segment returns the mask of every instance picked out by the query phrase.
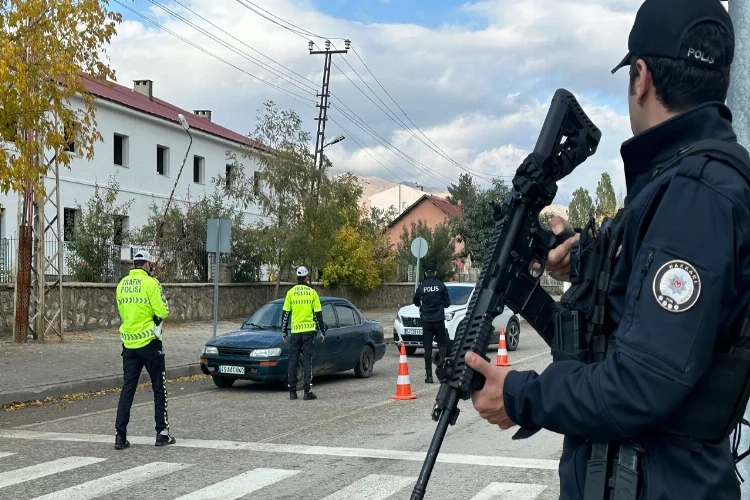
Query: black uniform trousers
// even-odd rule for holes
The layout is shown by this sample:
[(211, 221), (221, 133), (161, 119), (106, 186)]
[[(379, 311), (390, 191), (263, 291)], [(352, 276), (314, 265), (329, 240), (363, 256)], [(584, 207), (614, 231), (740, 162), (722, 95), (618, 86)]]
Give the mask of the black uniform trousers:
[(446, 353), (446, 348), (447, 334), (444, 321), (434, 322), (428, 322), (422, 321), (424, 358), (426, 374), (432, 375), (432, 344), (434, 339), (438, 346), (439, 355), (441, 360), (445, 359)]
[(162, 341), (154, 338), (148, 345), (135, 349), (123, 348), (122, 352), (124, 381), (120, 395), (116, 419), (116, 434), (127, 435), (127, 428), (130, 418), (130, 412), (140, 376), (144, 365), (149, 375), (154, 395), (154, 409), (155, 427), (157, 434), (164, 430), (169, 431), (167, 404), (167, 398), (165, 359)]
[(312, 372), (312, 360), (314, 352), (314, 342), (317, 332), (306, 332), (308, 333), (290, 334), (290, 347), (288, 369), (289, 390), (295, 390), (298, 382), (297, 372), (299, 364), (300, 351), (302, 353), (303, 359), (304, 392), (309, 392), (311, 388)]

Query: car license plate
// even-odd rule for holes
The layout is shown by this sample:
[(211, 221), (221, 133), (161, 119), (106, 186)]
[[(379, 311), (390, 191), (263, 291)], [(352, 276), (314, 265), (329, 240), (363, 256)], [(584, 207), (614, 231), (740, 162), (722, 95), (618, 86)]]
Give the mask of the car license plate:
[(237, 374), (244, 375), (245, 373), (245, 367), (239, 366), (228, 366), (222, 365), (220, 366), (219, 367), (219, 372), (222, 373), (233, 374)]
[(410, 335), (421, 336), (422, 334), (422, 329), (412, 328), (405, 328), (404, 331), (404, 335)]

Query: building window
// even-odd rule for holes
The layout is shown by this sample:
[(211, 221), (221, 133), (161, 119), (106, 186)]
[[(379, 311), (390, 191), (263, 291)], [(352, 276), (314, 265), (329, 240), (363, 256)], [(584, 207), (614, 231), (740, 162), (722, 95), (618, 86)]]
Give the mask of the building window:
[(205, 158), (194, 154), (193, 165), (193, 175), (194, 183), (200, 184), (204, 183)]
[(72, 126), (64, 126), (63, 129), (64, 136), (67, 143), (65, 151), (75, 154), (78, 154), (78, 147), (76, 139), (77, 133), (77, 123)]
[(157, 145), (157, 173), (160, 175), (168, 176), (169, 158), (169, 148), (164, 146)]
[(231, 179), (234, 168), (234, 166), (232, 165), (227, 164), (226, 167), (226, 188), (228, 189), (232, 187), (232, 181)]
[(63, 213), (63, 241), (73, 241), (73, 233), (75, 226), (76, 219), (76, 215), (77, 209), (65, 207)]
[(123, 245), (123, 237), (125, 233), (128, 229), (129, 217), (121, 215), (114, 215), (114, 236), (113, 241), (115, 245)]
[(256, 170), (256, 171), (253, 172), (253, 192), (255, 196), (259, 196), (261, 192), (261, 177), (260, 172)]
[(114, 164), (125, 167), (127, 166), (128, 141), (128, 137), (123, 135), (118, 134), (114, 133)]

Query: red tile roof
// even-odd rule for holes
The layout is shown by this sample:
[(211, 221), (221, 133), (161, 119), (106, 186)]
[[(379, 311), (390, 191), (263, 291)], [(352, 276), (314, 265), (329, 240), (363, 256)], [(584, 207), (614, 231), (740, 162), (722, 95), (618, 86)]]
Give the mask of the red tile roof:
[(430, 201), (442, 211), (450, 218), (463, 218), (463, 212), (462, 207), (451, 204), (447, 199), (434, 195), (423, 194), (418, 200), (408, 207), (391, 222), (386, 229), (391, 228), (407, 214), (413, 210), (425, 200)]
[(461, 218), (463, 215), (462, 207), (455, 205), (451, 204), (447, 199), (434, 195), (430, 195), (431, 201), (439, 208), (448, 215), (455, 218)]
[(100, 80), (95, 80), (85, 75), (83, 77), (84, 84), (88, 92), (98, 97), (141, 112), (175, 123), (180, 124), (177, 114), (182, 112), (190, 127), (221, 138), (249, 146), (253, 148), (268, 152), (274, 152), (271, 148), (249, 138), (210, 121), (206, 118), (195, 115), (193, 112), (187, 111), (155, 97), (150, 100), (147, 96), (135, 91), (128, 87), (112, 82), (104, 82)]

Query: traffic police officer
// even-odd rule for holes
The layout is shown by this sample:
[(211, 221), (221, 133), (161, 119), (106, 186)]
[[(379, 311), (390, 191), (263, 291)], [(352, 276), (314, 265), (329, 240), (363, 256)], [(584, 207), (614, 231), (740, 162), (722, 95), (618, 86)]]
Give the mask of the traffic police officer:
[(316, 291), (310, 287), (307, 281), (309, 272), (306, 267), (302, 266), (297, 269), (298, 284), (289, 290), (286, 295), (283, 307), (282, 322), (282, 338), (286, 343), (291, 323), (291, 335), (288, 370), (288, 380), (291, 400), (297, 400), (297, 372), (301, 350), (303, 358), (304, 400), (313, 400), (318, 398), (311, 390), (312, 370), (312, 360), (314, 352), (314, 341), (318, 332), (322, 335), (321, 341), (324, 341), (326, 328), (322, 315), (322, 309), (319, 297)]
[(134, 255), (134, 267), (129, 274), (120, 280), (116, 290), (116, 300), (122, 323), (120, 327), (120, 337), (122, 342), (123, 374), (124, 379), (117, 411), (115, 449), (121, 450), (130, 446), (127, 437), (127, 427), (130, 417), (130, 412), (139, 379), (144, 365), (149, 375), (154, 395), (155, 414), (156, 446), (163, 446), (175, 443), (175, 438), (170, 435), (168, 418), (165, 358), (162, 341), (162, 322), (168, 315), (168, 304), (162, 293), (160, 282), (150, 275), (153, 261), (151, 255), (144, 249)]
[(445, 314), (444, 309), (451, 305), (450, 297), (444, 283), (436, 277), (436, 264), (431, 262), (426, 265), (425, 272), (426, 279), (418, 285), (413, 300), (414, 305), (419, 307), (423, 334), (423, 343), (426, 378), (425, 383), (433, 383), (432, 370), (432, 344), (434, 339), (438, 346), (439, 359), (444, 361), (446, 354), (447, 335), (445, 325)]
[[(623, 208), (611, 222), (612, 233), (622, 238), (612, 246), (611, 273), (584, 275), (587, 232), (583, 230), (548, 255), (547, 271), (573, 284), (557, 306), (575, 305), (572, 269), (580, 280), (607, 280), (603, 326), (608, 338), (603, 358), (586, 363), (576, 359), (556, 360), (541, 373), (494, 367), (472, 352), (465, 357), (468, 364), (488, 378), (482, 390), (471, 395), (475, 408), (483, 418), (505, 430), (518, 425), (523, 433), (544, 428), (565, 436), (559, 468), (561, 499), (740, 500), (740, 492), (728, 435), (744, 409), (747, 372), (736, 375), (736, 368), (748, 365), (739, 355), (724, 374), (713, 367), (731, 356), (737, 341), (749, 333), (742, 329), (750, 292), (750, 189), (741, 169), (720, 156), (690, 153), (688, 148), (700, 141), (713, 139), (747, 160), (747, 152), (737, 144), (729, 110), (725, 105), (734, 50), (734, 32), (730, 18), (719, 0), (645, 0), (639, 9), (629, 39), (627, 57), (614, 69), (629, 67), (629, 115), (634, 136), (621, 145), (628, 194)], [(552, 220), (553, 233), (562, 234), (565, 222)], [(637, 493), (624, 484), (638, 474)], [(606, 495), (613, 484), (624, 493)], [(714, 433), (717, 423), (728, 430)], [(606, 464), (616, 459), (613, 472)], [(581, 266), (570, 266), (574, 258)]]

